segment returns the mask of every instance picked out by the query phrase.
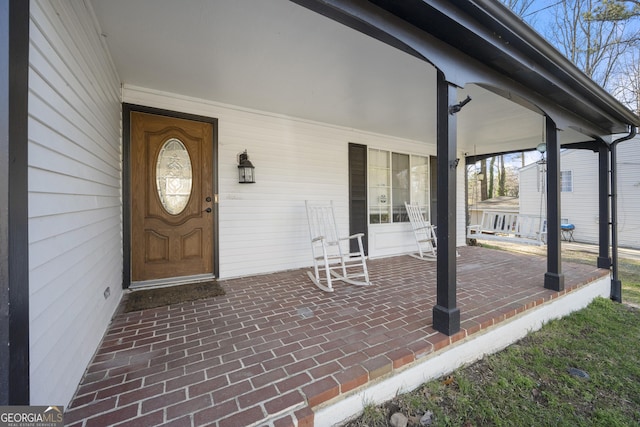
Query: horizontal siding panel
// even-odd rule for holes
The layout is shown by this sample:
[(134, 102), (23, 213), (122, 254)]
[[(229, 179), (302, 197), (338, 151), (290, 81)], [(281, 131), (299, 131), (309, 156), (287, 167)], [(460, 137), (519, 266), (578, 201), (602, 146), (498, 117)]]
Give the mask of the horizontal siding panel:
[[(96, 289), (99, 293), (86, 285), (87, 280), (96, 280), (100, 283), (109, 284), (108, 277), (121, 279), (121, 269), (113, 269), (108, 261), (114, 262), (120, 255), (114, 237), (117, 227), (105, 228), (102, 233), (94, 236), (93, 241), (86, 241), (60, 253), (56, 259), (60, 261), (56, 266), (51, 263), (42, 265), (33, 269), (33, 275), (42, 283), (41, 287), (30, 295), (30, 302), (34, 309), (30, 316), (33, 321), (48, 322), (63, 322), (72, 323), (73, 319), (65, 316), (50, 317), (47, 311), (48, 306), (53, 303), (64, 307), (67, 301), (71, 303), (75, 302), (82, 304), (80, 296), (86, 293), (95, 294), (103, 298), (102, 293), (103, 288)], [(93, 242), (98, 242), (111, 249), (100, 252), (93, 250)], [(39, 329), (34, 331), (34, 336), (36, 340), (48, 334), (47, 330)], [(74, 260), (78, 263), (71, 268), (62, 269), (61, 263)], [(82, 312), (73, 310), (74, 316), (82, 316)], [(81, 323), (72, 327), (72, 329), (82, 328)], [(96, 271), (101, 271), (102, 275), (96, 275)], [(47, 339), (55, 339), (55, 335)], [(112, 291), (118, 290), (112, 287)]]
[(30, 192), (29, 196), (30, 216), (33, 219), (45, 216), (96, 210), (99, 209), (113, 208), (121, 212), (121, 203), (119, 194), (107, 195), (93, 195), (59, 194)]
[[(68, 98), (72, 107), (82, 112), (85, 117), (91, 118), (96, 127), (107, 134), (114, 131), (107, 123), (120, 119), (112, 107), (119, 103), (119, 94), (107, 82), (120, 82), (95, 28), (89, 33), (73, 36), (68, 30), (77, 27), (74, 22), (63, 22), (61, 19), (72, 6), (85, 11), (86, 20), (86, 6), (81, 2), (70, 2), (52, 1), (50, 2), (40, 2), (41, 7), (32, 9), (32, 29), (30, 33), (31, 42), (35, 49), (46, 53), (46, 61), (35, 63), (35, 57), (30, 57), (31, 68), (36, 70), (48, 63), (55, 67), (60, 75), (64, 76), (64, 85), (60, 86), (52, 82), (51, 86), (59, 90), (66, 87), (78, 93), (79, 99)], [(76, 46), (77, 39), (91, 41), (90, 48), (84, 52)], [(50, 28), (63, 28), (63, 31), (51, 31)], [(108, 113), (112, 114), (103, 118), (100, 113)], [(90, 58), (96, 58), (93, 62)]]
[[(118, 216), (112, 216), (101, 220), (100, 222), (90, 223), (82, 227), (71, 229), (63, 234), (57, 234), (45, 239), (40, 240), (30, 243), (33, 250), (30, 256), (30, 265), (33, 269), (51, 262), (51, 268), (50, 272), (63, 271), (73, 267), (74, 261), (70, 258), (66, 258), (64, 262), (59, 262), (68, 252), (83, 244), (91, 244), (99, 247), (97, 238), (102, 234), (112, 230), (118, 225), (119, 221)], [(103, 250), (94, 248), (94, 251), (99, 253)], [(71, 266), (64, 263), (71, 262)]]
[[(31, 404), (68, 403), (122, 296), (121, 148), (120, 82), (99, 34), (89, 3), (82, 0), (31, 1), (30, 49), (29, 136), (30, 335)], [(111, 290), (111, 297), (105, 300), (103, 293), (107, 285)]]
[(105, 221), (110, 220), (117, 225), (120, 221), (120, 209), (110, 208), (112, 209), (99, 209), (88, 211), (84, 211), (54, 215), (50, 215), (37, 218), (32, 218), (30, 222), (30, 234), (29, 238), (31, 245), (57, 236), (64, 236), (76, 230), (82, 230), (86, 227), (101, 224)]
[[(42, 123), (46, 123), (48, 127), (62, 137), (79, 144), (81, 141), (86, 140), (86, 144), (81, 145), (84, 150), (110, 163), (119, 159), (118, 150), (113, 147), (113, 142), (120, 143), (119, 137), (115, 134), (110, 140), (104, 139), (102, 135), (94, 129), (88, 127), (82, 128), (80, 126), (88, 124), (75, 111), (67, 109), (67, 112), (59, 106), (51, 102), (51, 98), (46, 98), (47, 94), (34, 92), (35, 86), (43, 81), (35, 77), (33, 83), (30, 83), (31, 91), (29, 95), (30, 115)], [(63, 102), (59, 97), (56, 101)]]
[[(50, 282), (43, 292), (58, 296), (54, 301), (38, 295), (32, 296), (34, 307), (53, 305), (60, 307), (82, 306), (83, 310), (68, 310), (68, 315), (54, 318), (47, 316), (45, 311), (31, 322), (49, 322), (49, 331), (39, 330), (35, 332), (34, 339), (38, 344), (38, 353), (42, 353), (42, 362), (37, 365), (31, 374), (38, 378), (45, 378), (56, 383), (57, 390), (75, 390), (80, 380), (65, 373), (76, 372), (80, 367), (83, 372), (96, 349), (97, 344), (89, 343), (86, 330), (100, 331), (104, 326), (105, 319), (99, 315), (104, 309), (105, 301), (102, 292), (109, 285), (112, 293), (109, 301), (115, 300), (118, 290), (113, 284), (121, 280), (121, 272), (110, 267), (121, 258), (121, 254), (111, 244), (111, 251), (100, 254), (83, 252), (78, 248), (78, 259), (82, 261), (77, 271), (73, 271)], [(87, 280), (97, 280), (93, 277), (100, 278), (95, 287), (87, 286)], [(67, 288), (65, 294), (60, 297), (60, 288)], [(60, 336), (50, 331), (64, 331)], [(103, 337), (101, 332), (97, 338)]]
[(39, 144), (33, 143), (29, 145), (29, 156), (32, 160), (31, 167), (35, 169), (39, 169), (47, 172), (62, 175), (66, 175), (72, 172), (75, 178), (91, 181), (96, 181), (107, 184), (115, 188), (120, 186), (120, 177), (107, 174), (80, 160), (58, 152), (53, 151)]
[(62, 175), (34, 168), (30, 168), (29, 172), (30, 188), (32, 192), (43, 192), (65, 194), (96, 195), (111, 194), (119, 189), (120, 182), (114, 180), (110, 183), (103, 183), (96, 181), (90, 181), (85, 179), (67, 175)]
[[(64, 79), (65, 70), (61, 70), (62, 74), (50, 64), (46, 60), (43, 54), (34, 46), (30, 55), (32, 63), (39, 64), (38, 68), (32, 67), (30, 75), (30, 86), (32, 91), (38, 93), (52, 105), (63, 108), (66, 116), (80, 120), (79, 127), (87, 129), (97, 135), (116, 137), (120, 136), (112, 129), (105, 128), (102, 124), (99, 114), (111, 115), (113, 119), (118, 119), (116, 109), (101, 109), (94, 114), (90, 111), (91, 105), (87, 105), (82, 97), (96, 96), (84, 91), (79, 94), (72, 90), (73, 86)], [(112, 151), (117, 152), (118, 145), (117, 138), (111, 142)], [(105, 138), (105, 142), (109, 140)]]
[[(39, 145), (58, 153), (62, 153), (66, 156), (77, 160), (81, 160), (89, 166), (111, 176), (120, 178), (120, 169), (115, 162), (115, 156), (109, 156), (105, 153), (100, 151), (96, 153), (76, 144), (72, 138), (75, 128), (70, 127), (64, 128), (60, 127), (56, 130), (49, 128), (35, 118), (29, 122), (29, 133), (31, 142)], [(57, 115), (53, 114), (47, 114), (43, 116), (49, 120)]]
[(633, 140), (619, 144), (617, 153), (618, 159), (618, 226), (620, 246), (627, 247), (640, 248), (640, 204), (640, 138), (634, 138)]

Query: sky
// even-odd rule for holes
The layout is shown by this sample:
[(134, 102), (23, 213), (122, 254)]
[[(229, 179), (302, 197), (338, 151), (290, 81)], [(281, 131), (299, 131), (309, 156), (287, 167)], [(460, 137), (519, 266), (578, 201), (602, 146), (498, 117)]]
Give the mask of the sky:
[[(553, 25), (554, 17), (554, 7), (566, 1), (576, 1), (574, 0), (534, 0), (523, 15), (523, 19), (539, 33), (544, 37), (549, 30), (549, 26)], [(530, 164), (540, 159), (540, 154), (534, 151), (525, 153), (525, 164)], [(520, 167), (521, 161), (519, 158), (515, 158), (507, 163), (515, 167)], [(626, 24), (638, 27), (640, 24), (640, 20), (636, 20)], [(632, 31), (636, 31), (634, 27), (626, 27)], [(553, 44), (551, 40), (548, 41)]]

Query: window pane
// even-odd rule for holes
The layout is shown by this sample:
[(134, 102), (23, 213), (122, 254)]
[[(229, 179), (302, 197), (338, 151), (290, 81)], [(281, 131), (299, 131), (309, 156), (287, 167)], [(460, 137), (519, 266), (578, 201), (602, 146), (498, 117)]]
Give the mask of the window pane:
[(421, 208), (426, 219), (429, 220), (429, 158), (422, 156), (411, 156), (411, 203), (418, 204)]
[(409, 222), (404, 204), (406, 202), (410, 202), (410, 178), (409, 155), (404, 154), (392, 153), (392, 186), (393, 208), (393, 222)]
[(391, 209), (391, 203), (390, 196), (391, 192), (390, 165), (389, 152), (380, 150), (370, 149), (369, 154), (369, 218), (370, 224), (389, 223), (391, 219), (390, 213)]
[(561, 185), (561, 191), (564, 192), (572, 192), (572, 171), (561, 171), (560, 175)]

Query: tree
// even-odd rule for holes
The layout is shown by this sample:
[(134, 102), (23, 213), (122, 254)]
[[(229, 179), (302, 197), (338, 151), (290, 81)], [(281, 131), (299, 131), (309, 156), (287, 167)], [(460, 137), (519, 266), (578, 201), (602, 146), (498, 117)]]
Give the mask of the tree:
[(489, 174), (488, 183), (488, 190), (487, 197), (489, 198), (493, 198), (494, 196), (494, 169), (495, 165), (496, 157), (492, 157), (489, 159), (489, 165), (488, 170)]
[(505, 186), (506, 182), (506, 176), (505, 159), (504, 155), (499, 156), (500, 171), (499, 169), (498, 184), (498, 196), (505, 196), (506, 194), (506, 190)]
[[(629, 35), (628, 40), (628, 48), (625, 55), (621, 60), (611, 83), (610, 91), (612, 95), (634, 112), (640, 115), (640, 48), (638, 45), (640, 42), (640, 32), (637, 30)], [(640, 17), (640, 0), (628, 0), (624, 1), (616, 0), (604, 0), (592, 10), (585, 14), (585, 19), (594, 21), (609, 22), (627, 22), (635, 20)]]
[(503, 3), (517, 15), (521, 17), (527, 16), (531, 10), (534, 4), (535, 0), (503, 0)]
[[(640, 0), (571, 0), (557, 1), (550, 5), (546, 4), (532, 11), (536, 3), (531, 4), (529, 0), (501, 0), (505, 4), (540, 32), (552, 44), (588, 76), (614, 95), (619, 94), (623, 79), (625, 66), (628, 62), (625, 58), (640, 45), (640, 33), (637, 25), (628, 25), (631, 21), (640, 17)], [(549, 25), (536, 25), (536, 18), (544, 15)], [(618, 99), (628, 105), (638, 103), (625, 99)], [(626, 98), (630, 97), (628, 92)]]
[(603, 0), (601, 3), (585, 14), (586, 19), (606, 21), (626, 21), (640, 16), (640, 1), (636, 0)]
[(555, 11), (554, 22), (548, 30), (547, 35), (551, 43), (588, 76), (603, 87), (607, 89), (611, 78), (617, 72), (616, 66), (628, 47), (633, 43), (635, 37), (629, 35), (625, 27), (628, 20), (616, 20), (594, 19), (594, 11), (600, 3), (593, 0), (560, 1)]
[(640, 115), (640, 50), (636, 49), (629, 53), (621, 63), (621, 70), (615, 77), (612, 82), (612, 86), (611, 93), (622, 103), (635, 113)]
[(484, 200), (488, 199), (488, 191), (487, 180), (488, 182), (487, 175), (487, 170), (486, 161), (484, 160), (480, 162), (481, 166), (480, 172), (482, 175), (483, 179), (481, 180), (480, 191), (480, 200)]

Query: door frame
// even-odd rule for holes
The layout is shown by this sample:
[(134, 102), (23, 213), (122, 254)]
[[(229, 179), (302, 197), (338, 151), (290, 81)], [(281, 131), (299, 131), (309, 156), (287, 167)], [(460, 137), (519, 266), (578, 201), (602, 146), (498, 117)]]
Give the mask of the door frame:
[(214, 195), (213, 212), (214, 217), (213, 232), (213, 274), (215, 278), (219, 278), (219, 211), (218, 196), (219, 192), (218, 183), (218, 119), (214, 118), (127, 103), (122, 103), (123, 136), (122, 192), (123, 238), (123, 289), (129, 288), (131, 284), (131, 197), (131, 177), (130, 173), (131, 145), (131, 112), (139, 112), (174, 118), (207, 123), (213, 125), (212, 140), (212, 186)]

